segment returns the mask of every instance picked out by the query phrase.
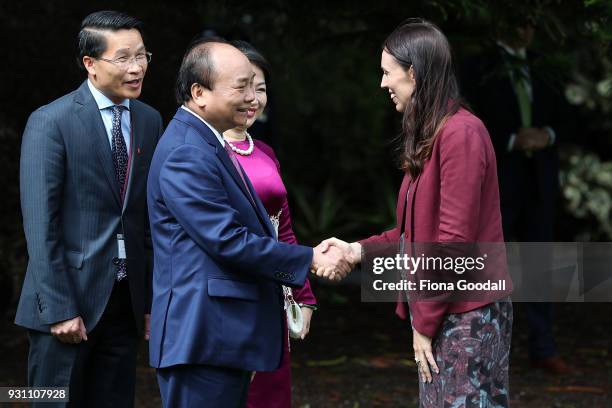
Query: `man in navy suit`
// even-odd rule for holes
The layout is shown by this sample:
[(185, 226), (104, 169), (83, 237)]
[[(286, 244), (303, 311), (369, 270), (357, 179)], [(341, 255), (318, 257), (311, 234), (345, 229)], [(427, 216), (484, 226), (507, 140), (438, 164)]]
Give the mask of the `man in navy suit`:
[(311, 268), (326, 270), (328, 275), (349, 273), (349, 264), (338, 250), (328, 255), (308, 247), (278, 242), (266, 212), (251, 184), (222, 138), (222, 132), (246, 123), (248, 109), (254, 98), (253, 73), (250, 62), (239, 50), (219, 38), (209, 38), (192, 44), (183, 58), (177, 82), (177, 99), (181, 105), (162, 137), (153, 157), (148, 183), (148, 203), (155, 257), (150, 349), (150, 364), (156, 368), (163, 402), (165, 407), (244, 407), (251, 372), (275, 370), (281, 363), (283, 336), (287, 336), (284, 320), (282, 285), (297, 287), (302, 286)]
[(151, 56), (146, 50), (141, 34), (142, 23), (133, 17), (113, 11), (91, 13), (83, 20), (78, 37), (79, 66), (87, 72), (87, 78), (78, 89), (38, 109), (30, 116), (23, 137), (20, 166), (21, 203), (29, 260), (15, 322), (29, 330), (28, 382), (30, 386), (49, 387), (69, 387), (71, 406), (98, 406), (133, 407), (138, 338), (145, 332), (150, 308), (151, 246), (146, 207), (146, 180), (151, 158), (162, 131), (162, 121), (158, 111), (137, 100)]

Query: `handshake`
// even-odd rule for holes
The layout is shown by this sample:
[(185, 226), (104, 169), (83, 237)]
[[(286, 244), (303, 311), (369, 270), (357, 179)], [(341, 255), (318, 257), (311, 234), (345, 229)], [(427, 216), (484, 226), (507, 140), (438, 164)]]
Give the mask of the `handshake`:
[(356, 265), (361, 262), (361, 246), (358, 242), (350, 243), (335, 238), (331, 238), (323, 241), (313, 249), (313, 258), (311, 268), (311, 272), (321, 277), (334, 281), (339, 281), (347, 276)]

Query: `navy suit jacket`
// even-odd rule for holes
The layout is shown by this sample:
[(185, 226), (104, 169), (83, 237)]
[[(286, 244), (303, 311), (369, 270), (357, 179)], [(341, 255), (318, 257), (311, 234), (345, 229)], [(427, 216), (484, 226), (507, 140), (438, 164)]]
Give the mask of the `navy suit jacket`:
[(282, 290), (280, 284), (296, 287), (303, 285), (312, 261), (312, 248), (278, 242), (266, 212), (246, 176), (246, 187), (227, 153), (211, 130), (193, 114), (179, 108), (163, 135), (154, 154), (148, 181), (148, 204), (154, 250), (153, 294), (150, 347), (150, 364), (157, 368), (183, 364), (202, 364), (258, 371), (274, 370), (279, 366), (285, 333)]

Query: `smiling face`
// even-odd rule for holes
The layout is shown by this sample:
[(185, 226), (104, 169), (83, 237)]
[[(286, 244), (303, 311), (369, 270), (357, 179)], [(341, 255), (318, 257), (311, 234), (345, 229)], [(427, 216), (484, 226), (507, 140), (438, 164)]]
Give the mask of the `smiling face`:
[(402, 67), (391, 54), (383, 49), (381, 57), (381, 68), (383, 73), (380, 87), (388, 89), (390, 96), (398, 112), (404, 112), (414, 92), (416, 84), (412, 67), (407, 70)]
[(254, 75), (254, 81), (255, 98), (247, 112), (247, 117), (246, 128), (250, 128), (262, 114), (267, 104), (267, 93), (265, 76), (262, 70), (255, 64), (251, 64)]
[(193, 85), (200, 88), (192, 91), (193, 101), (203, 108), (203, 117), (208, 121), (221, 133), (235, 127), (244, 127), (249, 119), (249, 112), (255, 99), (255, 93), (253, 85), (254, 73), (250, 62), (237, 48), (224, 44), (216, 44), (212, 51), (215, 76), (212, 89), (207, 89), (197, 85)]
[[(115, 31), (100, 31), (106, 41), (106, 50), (97, 58), (87, 56), (83, 57), (83, 63), (88, 72), (88, 77), (94, 86), (115, 103), (120, 103), (125, 99), (139, 98), (142, 88), (142, 84), (147, 68), (146, 59), (144, 63), (139, 63), (134, 59), (137, 55), (145, 53), (146, 51), (140, 32), (134, 29)], [(109, 61), (120, 61), (124, 59), (132, 60), (127, 66), (123, 68)]]

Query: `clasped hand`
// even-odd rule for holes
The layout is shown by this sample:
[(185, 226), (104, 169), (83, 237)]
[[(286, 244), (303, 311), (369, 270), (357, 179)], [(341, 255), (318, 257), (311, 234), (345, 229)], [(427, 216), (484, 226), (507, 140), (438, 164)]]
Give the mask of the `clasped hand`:
[(530, 152), (538, 151), (543, 149), (549, 145), (550, 141), (550, 134), (543, 128), (522, 128), (518, 131), (515, 143), (515, 149)]
[(311, 271), (318, 276), (334, 281), (338, 281), (346, 277), (361, 259), (361, 246), (358, 242), (350, 244), (336, 238), (331, 238), (321, 242), (318, 246), (313, 249), (314, 253)]

